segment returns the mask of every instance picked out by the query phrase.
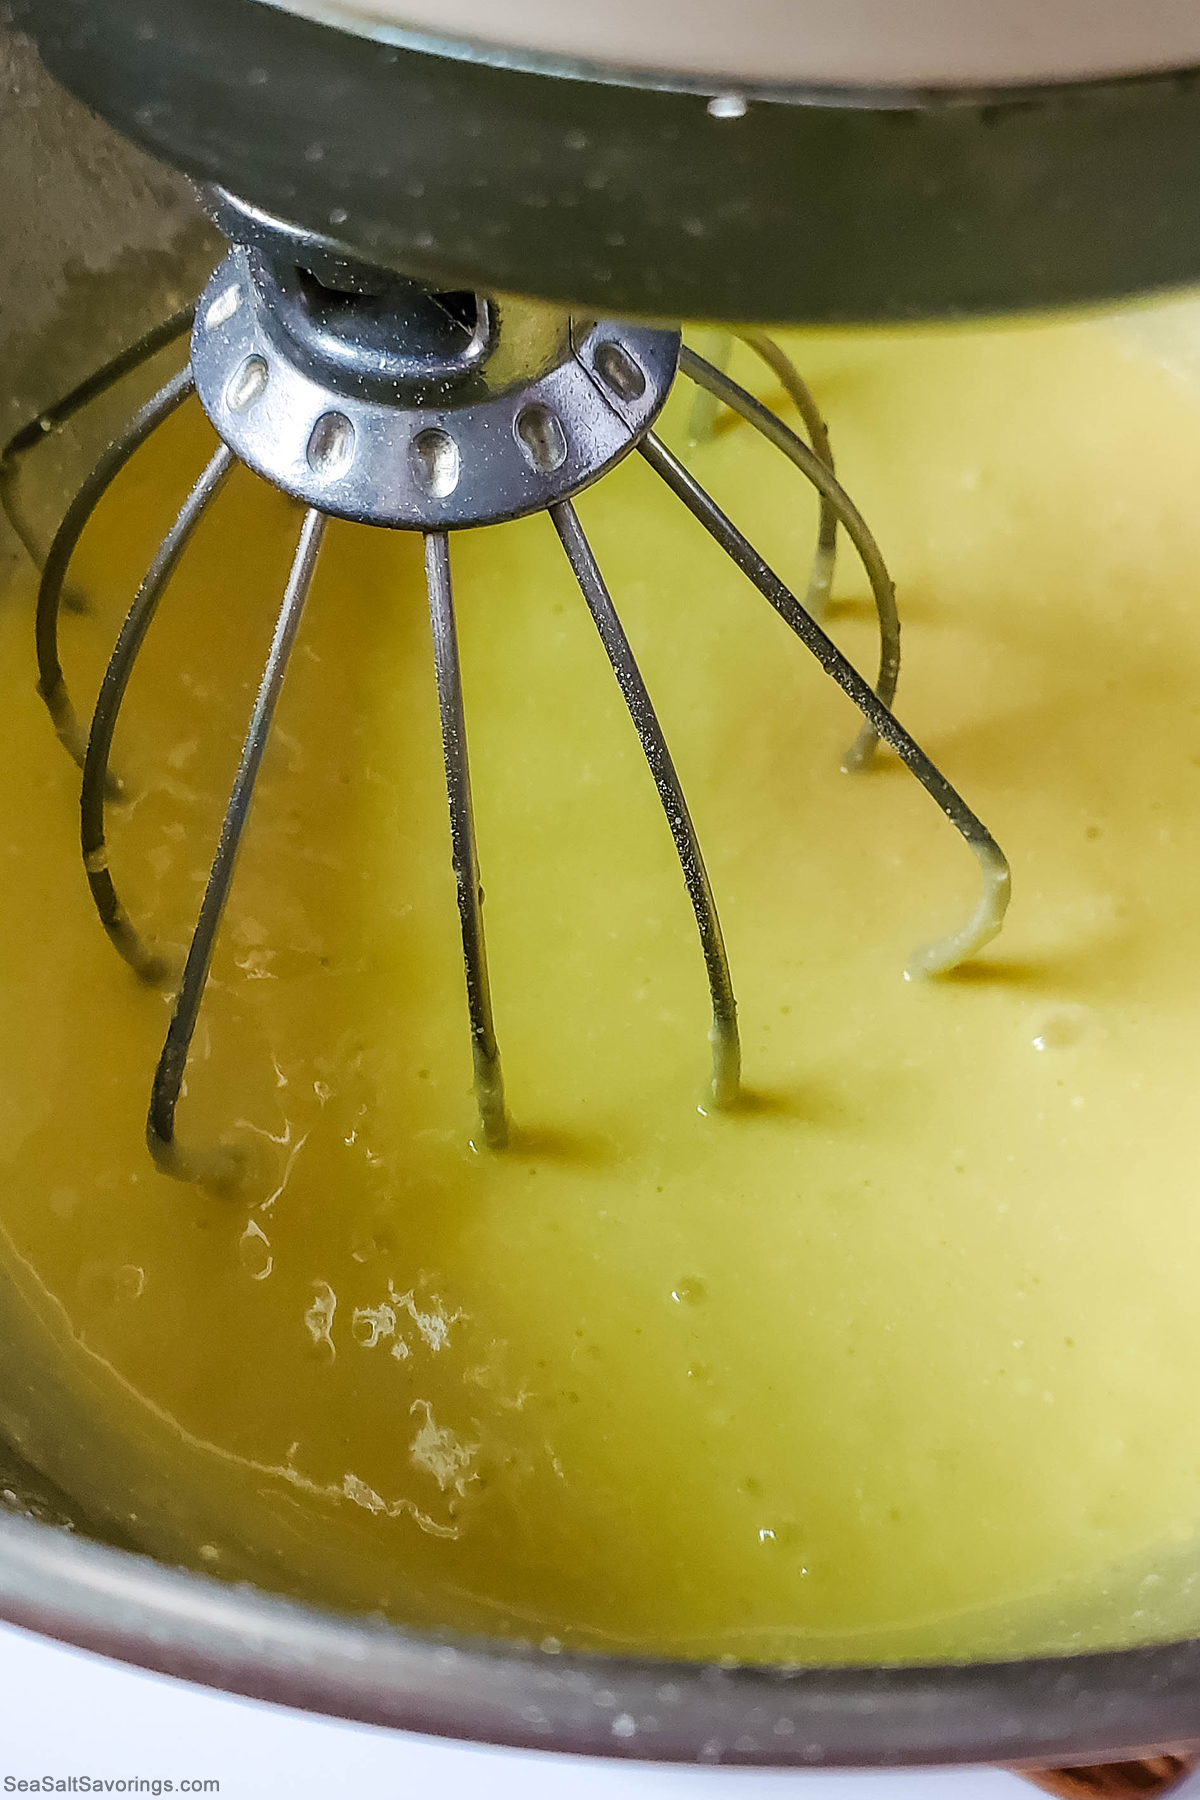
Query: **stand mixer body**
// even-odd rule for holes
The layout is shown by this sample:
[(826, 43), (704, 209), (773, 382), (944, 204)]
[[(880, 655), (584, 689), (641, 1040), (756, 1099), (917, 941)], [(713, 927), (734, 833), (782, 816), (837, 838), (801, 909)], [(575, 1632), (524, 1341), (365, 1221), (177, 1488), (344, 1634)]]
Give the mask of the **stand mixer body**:
[[(1036, 30), (1022, 10), (891, 8), (892, 28), (918, 49), (957, 42), (954, 76), (935, 58), (925, 79), (910, 58), (890, 81), (879, 76), (894, 39), (878, 35), (875, 9), (826, 7), (812, 15), (843, 44), (838, 58), (807, 61), (809, 13), (765, 5), (758, 20), (799, 47), (772, 81), (720, 80), (710, 72), (630, 67), (651, 53), (635, 32), (621, 51), (637, 9), (587, 11), (612, 30), (614, 53), (602, 63), (573, 61), (521, 41), (519, 12), (502, 48), (375, 28), (369, 9), (322, 9), (336, 26), (244, 0), (123, 5), (44, 0), (27, 13), (49, 70), (135, 142), (199, 180), (215, 182), (269, 214), (351, 247), (358, 256), (446, 286), (537, 294), (604, 314), (780, 323), (927, 318), (1021, 311), (1167, 287), (1194, 278), (1197, 87), (1186, 6), (1040, 8)], [(982, 11), (1009, 57), (979, 56), (975, 28)], [(645, 9), (664, 34), (672, 14)]]
[[(472, 41), (449, 55), (378, 15), (299, 20), (255, 0), (191, 0), (186, 22), (176, 6), (109, 7), (45, 2), (19, 12), (53, 72), (134, 140), (190, 173), (233, 190), (245, 214), (285, 221), (334, 263), (397, 271), (441, 292), (532, 293), (584, 313), (570, 345), (616, 345), (650, 368), (660, 351), (673, 371), (672, 327), (617, 324), (622, 318), (895, 319), (1078, 301), (1193, 279), (1200, 267), (1192, 194), (1200, 167), (1200, 51), (1183, 8), (1154, 43), (1115, 30), (1101, 66), (1087, 63), (1087, 31), (1058, 39), (1050, 68), (1027, 56), (970, 70), (968, 47), (948, 48), (942, 66), (889, 84), (876, 33), (862, 30), (863, 61), (834, 46), (806, 82), (802, 66), (765, 85), (769, 55), (732, 64), (718, 34), (700, 32), (699, 67), (656, 68), (653, 33), (601, 70), (555, 60), (594, 56), (591, 40), (532, 34), (502, 49)], [(712, 1670), (426, 1642), (417, 1634), (362, 1625), (140, 1563), (118, 1548), (82, 1545), (14, 1521), (0, 1539), (0, 1602), (8, 1616), (173, 1672), (350, 1716), (508, 1742), (632, 1755), (655, 1694), (655, 1756), (772, 1764), (1100, 1758), (1200, 1736), (1195, 1645), (1000, 1667), (824, 1671)], [(542, 426), (525, 439), (515, 417), (504, 435), (521, 481), (563, 467)], [(204, 328), (227, 329), (228, 271), (206, 293), (193, 360), (203, 387)], [(304, 420), (309, 472), (337, 461), (344, 438)], [(213, 388), (212, 410), (262, 347), (239, 342)], [(353, 381), (345, 410), (360, 433), (372, 402)], [(612, 1694), (634, 1730), (613, 1740)], [(423, 467), (435, 488), (444, 467), (436, 444)], [(464, 853), (459, 905), (479, 881)], [(245, 230), (234, 258), (254, 255)]]

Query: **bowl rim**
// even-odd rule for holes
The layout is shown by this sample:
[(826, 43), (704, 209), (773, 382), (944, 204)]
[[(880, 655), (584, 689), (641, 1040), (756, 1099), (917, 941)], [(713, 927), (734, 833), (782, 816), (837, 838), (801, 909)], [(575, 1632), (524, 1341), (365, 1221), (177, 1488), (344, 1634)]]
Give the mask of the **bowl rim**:
[(11, 1624), (135, 1666), (242, 1696), (367, 1724), (480, 1743), (640, 1761), (759, 1767), (886, 1767), (986, 1762), (1034, 1766), (1121, 1760), (1200, 1745), (1200, 1640), (1103, 1652), (980, 1663), (768, 1666), (578, 1653), (554, 1647), (417, 1631), (371, 1616), (345, 1614), (179, 1568), (16, 1515), (0, 1518), (0, 1617)]

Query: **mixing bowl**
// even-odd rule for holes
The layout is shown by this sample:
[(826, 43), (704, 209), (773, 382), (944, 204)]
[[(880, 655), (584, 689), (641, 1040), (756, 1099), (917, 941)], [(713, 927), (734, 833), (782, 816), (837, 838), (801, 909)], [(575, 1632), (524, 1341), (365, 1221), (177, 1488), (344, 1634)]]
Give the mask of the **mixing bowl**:
[[(773, 1766), (882, 1765), (995, 1761), (1029, 1765), (1111, 1760), (1200, 1742), (1200, 1641), (1060, 1658), (955, 1666), (766, 1668), (554, 1653), (548, 1648), (424, 1635), (373, 1618), (338, 1615), (265, 1590), (163, 1565), (133, 1547), (144, 1539), (135, 1520), (88, 1517), (54, 1479), (90, 1426), (85, 1398), (67, 1399), (40, 1349), (20, 1292), (8, 1273), (0, 1275), (0, 1418), (8, 1443), (0, 1452), (0, 1615), (23, 1627), (148, 1668), (251, 1696), (377, 1724), (503, 1744), (652, 1760)], [(48, 81), (27, 42), (0, 28), (0, 235), (0, 437), (199, 289), (219, 246), (185, 182), (130, 148)], [(112, 420), (90, 415), (82, 428), (44, 446), (26, 501), (43, 540)], [(23, 555), (14, 537), (0, 537), (0, 575), (7, 586)], [(0, 605), (27, 605), (28, 583), (12, 586)], [(28, 946), (8, 943), (5, 954), (21, 957)]]

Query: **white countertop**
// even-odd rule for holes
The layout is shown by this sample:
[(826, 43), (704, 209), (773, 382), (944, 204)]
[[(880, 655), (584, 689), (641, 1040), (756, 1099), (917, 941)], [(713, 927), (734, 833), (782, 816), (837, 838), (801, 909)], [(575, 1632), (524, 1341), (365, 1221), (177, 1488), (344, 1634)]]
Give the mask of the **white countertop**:
[[(217, 1781), (222, 1800), (355, 1800), (372, 1796), (432, 1795), (442, 1800), (723, 1800), (905, 1800), (1035, 1800), (1036, 1790), (997, 1770), (921, 1771), (889, 1774), (760, 1772), (659, 1767), (472, 1747), (341, 1723), (213, 1693), (205, 1689), (143, 1673), (0, 1625), (0, 1794), (51, 1790), (17, 1788), (20, 1780), (89, 1776), (106, 1782), (101, 1792), (153, 1794), (153, 1786), (121, 1785), (139, 1777), (148, 1784), (171, 1779), (177, 1794), (185, 1781)], [(1200, 1779), (1194, 1777), (1176, 1796), (1200, 1800)]]

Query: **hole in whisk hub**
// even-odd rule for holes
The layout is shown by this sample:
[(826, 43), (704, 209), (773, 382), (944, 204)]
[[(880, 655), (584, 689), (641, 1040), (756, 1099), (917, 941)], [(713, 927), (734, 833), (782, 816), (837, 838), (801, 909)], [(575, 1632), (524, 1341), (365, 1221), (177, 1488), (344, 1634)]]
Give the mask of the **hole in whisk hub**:
[(515, 430), (525, 458), (537, 473), (551, 474), (560, 468), (566, 460), (568, 449), (566, 434), (558, 416), (547, 407), (537, 403), (532, 403), (523, 408), (515, 422)]
[(623, 346), (612, 340), (603, 340), (594, 351), (594, 365), (601, 378), (613, 393), (625, 401), (633, 401), (641, 398), (646, 390), (646, 378), (642, 370)]
[(461, 461), (458, 445), (450, 434), (440, 428), (432, 427), (421, 432), (413, 439), (410, 450), (410, 459), (415, 480), (426, 493), (435, 498), (444, 498), (451, 494), (458, 484), (461, 468)]
[(343, 473), (352, 461), (356, 431), (350, 419), (340, 412), (330, 411), (318, 418), (309, 437), (306, 454), (309, 465), (315, 474), (327, 478), (333, 478)]
[(226, 404), (231, 412), (243, 413), (249, 410), (261, 396), (268, 385), (269, 371), (265, 358), (258, 355), (251, 355), (243, 361), (230, 379), (225, 392)]
[(238, 309), (241, 297), (238, 282), (231, 282), (208, 306), (204, 315), (205, 329), (215, 330), (230, 320)]

